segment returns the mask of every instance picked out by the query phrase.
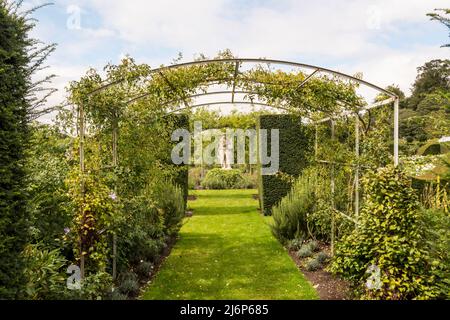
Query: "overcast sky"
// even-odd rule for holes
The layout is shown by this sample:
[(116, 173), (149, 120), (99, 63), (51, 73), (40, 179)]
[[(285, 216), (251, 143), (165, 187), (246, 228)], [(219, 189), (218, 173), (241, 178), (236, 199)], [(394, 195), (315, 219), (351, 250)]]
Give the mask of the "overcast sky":
[[(238, 57), (262, 57), (295, 61), (327, 67), (350, 74), (361, 72), (365, 80), (384, 86), (394, 83), (399, 85), (407, 94), (416, 74), (416, 68), (429, 60), (437, 58), (450, 58), (450, 48), (439, 48), (442, 44), (450, 42), (448, 29), (436, 22), (430, 21), (426, 14), (435, 8), (450, 7), (450, 0), (344, 0), (340, 1), (322, 0), (309, 1), (295, 0), (124, 0), (56, 0), (54, 5), (41, 9), (34, 15), (39, 21), (33, 35), (46, 42), (54, 42), (58, 44), (57, 50), (48, 61), (51, 67), (50, 71), (59, 76), (54, 85), (61, 91), (50, 100), (53, 105), (63, 99), (65, 87), (68, 81), (77, 79), (90, 67), (101, 68), (108, 62), (118, 63), (125, 54), (129, 54), (140, 63), (147, 63), (154, 67), (171, 62), (181, 52), (185, 61), (191, 60), (200, 53), (213, 57), (218, 51), (228, 48)], [(26, 5), (36, 5), (47, 1), (29, 0)]]

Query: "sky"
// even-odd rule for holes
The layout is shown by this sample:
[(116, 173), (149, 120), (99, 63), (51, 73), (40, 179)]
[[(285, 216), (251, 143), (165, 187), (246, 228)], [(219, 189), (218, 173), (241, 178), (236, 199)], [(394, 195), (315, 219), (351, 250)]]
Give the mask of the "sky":
[[(64, 100), (65, 88), (70, 81), (79, 79), (90, 66), (100, 70), (108, 63), (119, 63), (121, 58), (128, 54), (139, 63), (146, 63), (153, 67), (171, 63), (182, 52), (184, 62), (192, 60), (200, 54), (212, 57), (222, 50), (229, 49), (240, 58), (257, 58), (262, 57), (306, 63), (334, 69), (351, 75), (362, 72), (363, 79), (383, 87), (395, 83), (408, 94), (416, 76), (416, 69), (430, 59), (450, 59), (450, 48), (440, 48), (444, 44), (450, 42), (448, 29), (425, 15), (437, 8), (450, 8), (450, 0), (317, 0), (313, 1), (295, 0), (132, 0), (55, 0), (53, 5), (42, 8), (33, 15), (38, 21), (31, 35), (47, 43), (57, 43), (57, 50), (48, 60), (49, 68), (44, 71), (58, 75), (53, 84), (59, 91), (48, 100), (49, 105), (57, 104)], [(24, 8), (41, 4), (46, 0), (27, 0)], [(51, 116), (47, 116), (44, 121), (50, 120)]]

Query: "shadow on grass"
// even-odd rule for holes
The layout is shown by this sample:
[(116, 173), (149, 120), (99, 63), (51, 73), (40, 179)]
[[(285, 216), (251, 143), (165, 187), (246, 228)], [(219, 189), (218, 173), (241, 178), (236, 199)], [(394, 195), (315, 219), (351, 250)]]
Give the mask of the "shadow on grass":
[[(195, 216), (210, 216), (231, 215), (250, 214), (254, 213), (257, 208), (257, 205), (244, 207), (241, 205), (235, 205), (231, 204), (228, 206), (219, 206), (197, 205), (195, 208)], [(240, 210), (236, 210), (237, 207)]]

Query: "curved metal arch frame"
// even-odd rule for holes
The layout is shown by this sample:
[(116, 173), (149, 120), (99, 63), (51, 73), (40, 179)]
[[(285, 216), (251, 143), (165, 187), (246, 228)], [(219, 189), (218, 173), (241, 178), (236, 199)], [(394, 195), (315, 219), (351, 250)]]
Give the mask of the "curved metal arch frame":
[(168, 114), (172, 114), (174, 113), (201, 107), (216, 105), (246, 105), (261, 106), (288, 111), (292, 111), (290, 109), (278, 106), (271, 105), (266, 103), (257, 102), (243, 101), (234, 101), (236, 102), (228, 101), (216, 101), (212, 102), (204, 103), (192, 105), (185, 107), (169, 111)]
[[(234, 82), (233, 85), (232, 90), (228, 90), (207, 92), (200, 93), (187, 96), (183, 94), (182, 96), (175, 92), (180, 96), (178, 100), (163, 101), (159, 103), (163, 106), (166, 106), (177, 103), (183, 103), (186, 107), (180, 109), (189, 109), (188, 100), (199, 97), (223, 94), (231, 94), (231, 102), (226, 101), (215, 103), (203, 103), (201, 106), (224, 104), (250, 104), (245, 101), (235, 101), (235, 94), (251, 94), (258, 95), (258, 92), (250, 91), (236, 90), (236, 82)], [(215, 84), (221, 84), (221, 81), (237, 81), (236, 78), (219, 78), (217, 79), (210, 79), (198, 85), (201, 86), (205, 85), (208, 86)], [(359, 109), (358, 112), (362, 112), (369, 109), (392, 102), (394, 98), (391, 97), (378, 103), (365, 107), (358, 105)], [(146, 93), (137, 96), (125, 102), (126, 105), (142, 100), (151, 95), (150, 93)], [(294, 111), (291, 109), (281, 107), (266, 103), (253, 103), (287, 111)], [(258, 84), (269, 85), (280, 85), (282, 84), (259, 81), (252, 79), (245, 79), (245, 81), (250, 81)], [(331, 121), (331, 117), (320, 119), (319, 122)], [(313, 75), (314, 73), (306, 78), (301, 84), (302, 85), (306, 83)], [(339, 116), (345, 116), (351, 113), (343, 111)], [(346, 103), (342, 101), (336, 101), (339, 103), (346, 105)]]
[[(313, 70), (313, 72), (306, 78), (304, 82), (308, 80), (318, 72), (322, 72), (347, 79), (369, 87), (387, 95), (391, 97), (397, 97), (395, 94), (372, 83), (355, 77), (338, 71), (313, 65), (283, 60), (256, 58), (226, 58), (222, 59), (212, 59), (193, 61), (155, 68), (149, 71), (150, 74), (164, 72), (162, 71), (173, 69), (197, 65), (202, 65), (218, 63), (233, 63), (237, 64), (248, 63), (252, 63), (284, 65)], [(107, 83), (88, 93), (90, 95), (103, 90), (111, 86), (122, 83), (126, 79), (121, 79)]]
[[(336, 77), (340, 77), (368, 87), (388, 96), (388, 98), (380, 102), (356, 111), (355, 122), (355, 155), (358, 160), (359, 156), (359, 120), (357, 115), (362, 111), (389, 104), (393, 102), (394, 106), (394, 164), (396, 167), (399, 163), (399, 97), (393, 93), (374, 84), (347, 74), (329, 69), (307, 64), (292, 62), (283, 60), (243, 58), (227, 58), (221, 59), (202, 60), (176, 64), (169, 66), (165, 66), (150, 70), (150, 74), (160, 74), (175, 94), (179, 95), (180, 101), (184, 102), (186, 107), (171, 111), (176, 112), (195, 107), (216, 105), (221, 104), (242, 104), (263, 105), (268, 107), (277, 108), (277, 106), (273, 106), (265, 103), (240, 101), (242, 102), (235, 102), (235, 95), (237, 80), (239, 69), (243, 63), (248, 63), (284, 65), (312, 70), (312, 72), (299, 84), (298, 89), (300, 89), (318, 73), (326, 73)], [(175, 88), (171, 84), (165, 76), (163, 72), (167, 70), (192, 66), (197, 65), (213, 64), (216, 63), (235, 63), (235, 68), (233, 80), (232, 97), (231, 101), (221, 102), (212, 102), (190, 106), (186, 103), (188, 98), (183, 91), (181, 93)], [(88, 93), (87, 97), (106, 89), (111, 86), (124, 82), (127, 79), (121, 79), (101, 85), (99, 88)], [(357, 166), (355, 172), (355, 199), (359, 199), (359, 166)], [(332, 138), (334, 138), (334, 118), (325, 118), (315, 122), (316, 130), (319, 123), (331, 121), (332, 129)], [(80, 160), (81, 172), (85, 171), (83, 163), (84, 153), (82, 146), (83, 137), (80, 137)], [(355, 200), (355, 213), (358, 218), (359, 212), (359, 202)], [(332, 193), (334, 193), (334, 176), (332, 176), (331, 183)], [(332, 253), (334, 250), (334, 233), (332, 233)], [(316, 151), (317, 149), (317, 133), (316, 135)]]
[[(242, 63), (251, 63), (283, 65), (313, 70), (299, 85), (299, 89), (318, 73), (325, 73), (352, 81), (364, 85), (390, 97), (380, 102), (364, 108), (358, 111), (358, 113), (369, 109), (389, 104), (394, 102), (394, 164), (398, 166), (399, 160), (399, 152), (398, 148), (399, 142), (399, 97), (395, 94), (372, 83), (341, 72), (313, 65), (282, 60), (258, 58), (224, 58), (222, 59), (211, 59), (194, 61), (176, 64), (168, 66), (164, 66), (150, 70), (149, 73), (152, 74), (156, 73), (163, 74), (163, 71), (197, 65), (202, 65), (218, 63), (234, 63), (235, 65), (234, 81), (232, 95), (232, 102), (234, 102), (234, 93), (237, 74)], [(115, 81), (107, 83), (92, 91), (86, 95), (90, 96), (111, 86), (124, 82), (127, 79), (120, 79)], [(318, 121), (317, 123), (329, 121), (333, 122), (333, 118), (325, 118)], [(186, 97), (180, 97), (182, 101), (186, 101)], [(187, 109), (189, 106), (185, 102)], [(204, 105), (213, 105), (211, 103)]]
[[(189, 99), (208, 96), (227, 94), (235, 95), (236, 94), (252, 94), (257, 95), (257, 92), (241, 90), (224, 90), (220, 91), (205, 92), (186, 96), (184, 97), (189, 100)], [(218, 103), (229, 104), (247, 104), (247, 101), (235, 101), (233, 96), (231, 101), (227, 101), (215, 103), (213, 104), (220, 104)], [(149, 96), (149, 94), (144, 94), (130, 100), (124, 104), (130, 104)], [(171, 100), (169, 101), (164, 101), (160, 104), (163, 106), (167, 106), (173, 104), (179, 103), (179, 100)], [(267, 103), (257, 102), (253, 102), (253, 104), (258, 105), (256, 104), (263, 105), (270, 107), (278, 108), (279, 107)], [(208, 105), (208, 103), (201, 104), (204, 106)], [(287, 107), (281, 109), (289, 110)], [(186, 107), (181, 109), (187, 109)]]
[[(238, 104), (234, 101), (237, 78), (241, 64), (246, 63), (257, 63), (284, 65), (313, 70), (298, 86), (299, 90), (304, 85), (318, 73), (325, 73), (352, 81), (364, 85), (388, 96), (389, 98), (363, 109), (369, 109), (385, 105), (394, 102), (394, 164), (396, 167), (399, 163), (399, 152), (398, 148), (399, 142), (399, 97), (393, 93), (367, 81), (333, 70), (312, 65), (281, 60), (268, 59), (236, 58), (202, 60), (176, 64), (169, 66), (165, 66), (150, 70), (150, 74), (158, 73), (164, 78), (169, 86), (180, 99), (184, 103), (186, 107), (171, 112), (175, 112), (194, 107), (207, 106), (221, 104)], [(189, 106), (184, 92), (180, 92), (174, 88), (165, 76), (163, 72), (167, 70), (197, 65), (213, 64), (214, 63), (235, 63), (235, 68), (231, 101), (223, 102), (213, 102)], [(357, 116), (355, 118), (355, 156), (359, 159), (359, 120)], [(126, 79), (119, 79), (119, 80), (107, 83), (92, 91), (87, 94), (88, 97), (111, 86), (122, 83)], [(80, 131), (82, 132), (80, 139), (80, 167), (82, 172), (84, 172), (84, 153), (83, 149), (84, 131), (84, 126)], [(357, 166), (355, 172), (355, 199), (359, 199), (359, 166)], [(334, 119), (330, 118), (326, 118), (316, 122), (316, 133), (318, 123), (331, 121), (332, 127), (332, 138), (334, 138)], [(277, 107), (262, 103), (241, 101), (240, 104), (264, 105), (268, 107), (277, 108)], [(359, 202), (355, 200), (355, 212), (357, 218), (359, 214)], [(334, 195), (334, 175), (331, 176), (331, 186), (332, 192)], [(331, 248), (334, 253), (334, 232), (333, 230)], [(82, 260), (82, 275), (84, 275), (84, 257)], [(113, 264), (113, 278), (115, 275), (115, 261)], [(317, 133), (316, 135), (316, 151), (317, 149)], [(357, 110), (358, 113), (364, 110)], [(80, 115), (81, 119), (84, 116)]]

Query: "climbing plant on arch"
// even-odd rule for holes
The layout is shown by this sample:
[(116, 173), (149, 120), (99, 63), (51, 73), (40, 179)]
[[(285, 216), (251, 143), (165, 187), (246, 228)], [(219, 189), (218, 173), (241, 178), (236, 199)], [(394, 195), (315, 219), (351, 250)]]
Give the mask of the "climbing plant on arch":
[[(379, 87), (357, 78), (324, 68), (290, 62), (264, 59), (235, 59), (230, 52), (223, 52), (215, 59), (209, 60), (203, 57), (190, 63), (181, 63), (153, 69), (144, 64), (137, 64), (130, 58), (124, 59), (120, 65), (106, 65), (104, 78), (92, 68), (81, 80), (70, 84), (68, 101), (72, 108), (64, 114), (66, 126), (78, 136), (73, 148), (80, 160), (73, 163), (73, 173), (68, 182), (77, 209), (74, 219), (77, 236), (73, 239), (82, 269), (82, 274), (100, 270), (109, 271), (116, 277), (116, 262), (122, 258), (116, 235), (122, 231), (123, 222), (134, 218), (129, 215), (130, 203), (150, 192), (157, 181), (172, 181), (179, 169), (162, 161), (171, 144), (169, 133), (175, 128), (162, 119), (169, 113), (188, 112), (193, 107), (217, 104), (249, 104), (270, 106), (301, 117), (305, 123), (311, 124), (330, 121), (340, 117), (355, 116), (358, 123), (360, 113), (375, 107), (394, 102), (398, 112), (398, 100), (395, 95)], [(380, 103), (369, 105), (355, 90), (362, 84), (388, 96)], [(230, 101), (215, 100), (196, 104), (196, 99), (202, 96), (216, 96), (227, 93), (232, 97)], [(302, 69), (292, 72), (273, 69), (272, 65), (286, 65)], [(158, 208), (158, 203), (144, 203), (149, 208)], [(224, 91), (211, 91), (216, 86), (226, 87)], [(396, 144), (394, 154), (397, 160), (398, 153)], [(242, 99), (237, 99), (237, 94), (244, 95)], [(394, 130), (397, 138), (399, 130)], [(242, 65), (251, 66), (244, 69)]]

